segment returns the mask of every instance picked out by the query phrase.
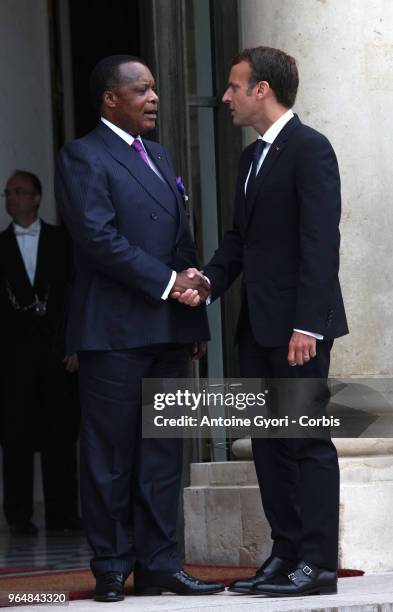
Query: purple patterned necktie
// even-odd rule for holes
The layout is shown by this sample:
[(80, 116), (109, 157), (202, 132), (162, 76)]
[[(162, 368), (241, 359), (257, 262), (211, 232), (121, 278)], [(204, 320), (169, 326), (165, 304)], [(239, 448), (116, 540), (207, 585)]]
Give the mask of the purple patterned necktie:
[(150, 167), (149, 161), (146, 153), (141, 143), (138, 139), (134, 139), (134, 140), (131, 146), (136, 150), (139, 155), (148, 166)]

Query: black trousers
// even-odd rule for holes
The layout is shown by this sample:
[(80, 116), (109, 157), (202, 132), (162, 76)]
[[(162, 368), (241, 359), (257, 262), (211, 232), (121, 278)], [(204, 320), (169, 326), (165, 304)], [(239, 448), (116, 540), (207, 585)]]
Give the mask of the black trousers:
[[(252, 438), (252, 449), (264, 510), (272, 530), (273, 547), (272, 555), (296, 561), (301, 560), (332, 570), (336, 569), (338, 552), (339, 482), (339, 470), (336, 448), (330, 439), (316, 438)], [(317, 356), (303, 366), (289, 366), (287, 360), (288, 346), (268, 348), (260, 346), (253, 336), (248, 320), (246, 321), (239, 338), (239, 352), (241, 376), (251, 378), (315, 378), (326, 379), (328, 375), (332, 342), (317, 340)]]
[(47, 341), (38, 338), (25, 343), (17, 342), (4, 352), (1, 385), (2, 397), (1, 420), (3, 455), (4, 512), (8, 523), (23, 522), (31, 519), (33, 514), (33, 493), (34, 451), (40, 449), (44, 492), (46, 525), (54, 528), (78, 517), (77, 453), (76, 448), (79, 425), (79, 413), (77, 395), (73, 393), (73, 386), (62, 362), (63, 356), (51, 350)]
[[(189, 345), (174, 345), (166, 344), (119, 351), (88, 351), (79, 353), (80, 367), (81, 431), (81, 492), (82, 514), (88, 538), (94, 553), (91, 568), (95, 576), (108, 571), (121, 571), (127, 576), (137, 563), (139, 569), (174, 572), (181, 568), (176, 541), (176, 524), (182, 468), (182, 439), (144, 439), (141, 434), (141, 398), (143, 378), (181, 378), (189, 374), (190, 350)], [(133, 521), (133, 545), (129, 543), (127, 531), (130, 503), (130, 489)]]

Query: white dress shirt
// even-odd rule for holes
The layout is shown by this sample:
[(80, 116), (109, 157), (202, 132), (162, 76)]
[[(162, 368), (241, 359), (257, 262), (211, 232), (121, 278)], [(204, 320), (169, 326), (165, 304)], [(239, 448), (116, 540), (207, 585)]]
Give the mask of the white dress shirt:
[[(132, 146), (135, 139), (132, 135), (123, 130), (109, 121), (105, 118), (101, 116), (101, 121), (114, 132), (125, 141), (128, 145)], [(139, 135), (136, 139), (141, 143), (146, 155), (150, 167), (163, 182), (164, 180), (158, 169), (152, 161), (149, 156)], [(172, 274), (168, 284), (164, 292), (161, 296), (161, 299), (165, 300), (167, 299), (176, 279), (176, 272), (172, 270)]]
[(18, 246), (20, 251), (27, 274), (31, 284), (33, 287), (36, 271), (38, 247), (41, 228), (41, 223), (40, 219), (36, 219), (31, 225), (25, 228), (13, 223), (13, 227)]
[[(290, 109), (282, 115), (278, 120), (271, 125), (269, 129), (265, 132), (263, 136), (259, 135), (257, 137), (267, 143), (264, 148), (260, 157), (257, 167), (257, 175), (267, 155), (272, 144), (280, 132), (286, 124), (291, 120), (294, 115), (293, 111)], [(252, 164), (251, 164), (245, 183), (244, 187), (245, 193), (246, 191), (248, 182), (251, 170)]]

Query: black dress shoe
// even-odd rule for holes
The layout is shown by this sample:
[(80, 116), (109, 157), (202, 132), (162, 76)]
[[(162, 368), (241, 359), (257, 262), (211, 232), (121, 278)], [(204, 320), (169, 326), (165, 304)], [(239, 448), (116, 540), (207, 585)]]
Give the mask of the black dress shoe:
[(313, 595), (324, 595), (337, 593), (337, 575), (336, 571), (319, 568), (313, 565), (302, 562), (286, 576), (281, 574), (275, 576), (272, 580), (259, 585), (255, 585), (251, 590), (251, 594), (257, 594), (275, 597), (283, 597)]
[(225, 585), (221, 583), (205, 582), (194, 577), (183, 570), (181, 570), (173, 574), (165, 574), (153, 571), (149, 572), (143, 572), (143, 574), (134, 573), (134, 595), (160, 595), (164, 592), (169, 592), (181, 595), (208, 595), (225, 591)]
[(95, 601), (106, 602), (115, 602), (124, 600), (124, 588), (125, 576), (119, 572), (112, 571), (101, 574), (96, 577), (96, 586), (93, 598)]
[(257, 584), (262, 584), (265, 582), (270, 581), (273, 577), (279, 573), (287, 574), (293, 567), (295, 561), (291, 561), (277, 557), (271, 556), (264, 563), (257, 571), (255, 575), (249, 578), (237, 580), (231, 583), (228, 588), (229, 591), (244, 594), (249, 594), (252, 588)]
[(38, 536), (38, 530), (36, 526), (30, 521), (18, 521), (10, 524), (10, 530), (12, 535), (25, 536)]

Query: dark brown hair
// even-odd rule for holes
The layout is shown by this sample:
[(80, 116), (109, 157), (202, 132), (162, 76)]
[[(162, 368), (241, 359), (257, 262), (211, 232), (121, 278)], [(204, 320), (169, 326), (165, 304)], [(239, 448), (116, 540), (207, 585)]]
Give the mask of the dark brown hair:
[(232, 66), (244, 61), (248, 62), (251, 68), (251, 75), (249, 83), (250, 90), (257, 83), (261, 81), (268, 82), (275, 95), (277, 101), (285, 107), (290, 108), (294, 105), (299, 82), (298, 72), (295, 59), (284, 52), (278, 49), (262, 46), (245, 49), (232, 59)]

